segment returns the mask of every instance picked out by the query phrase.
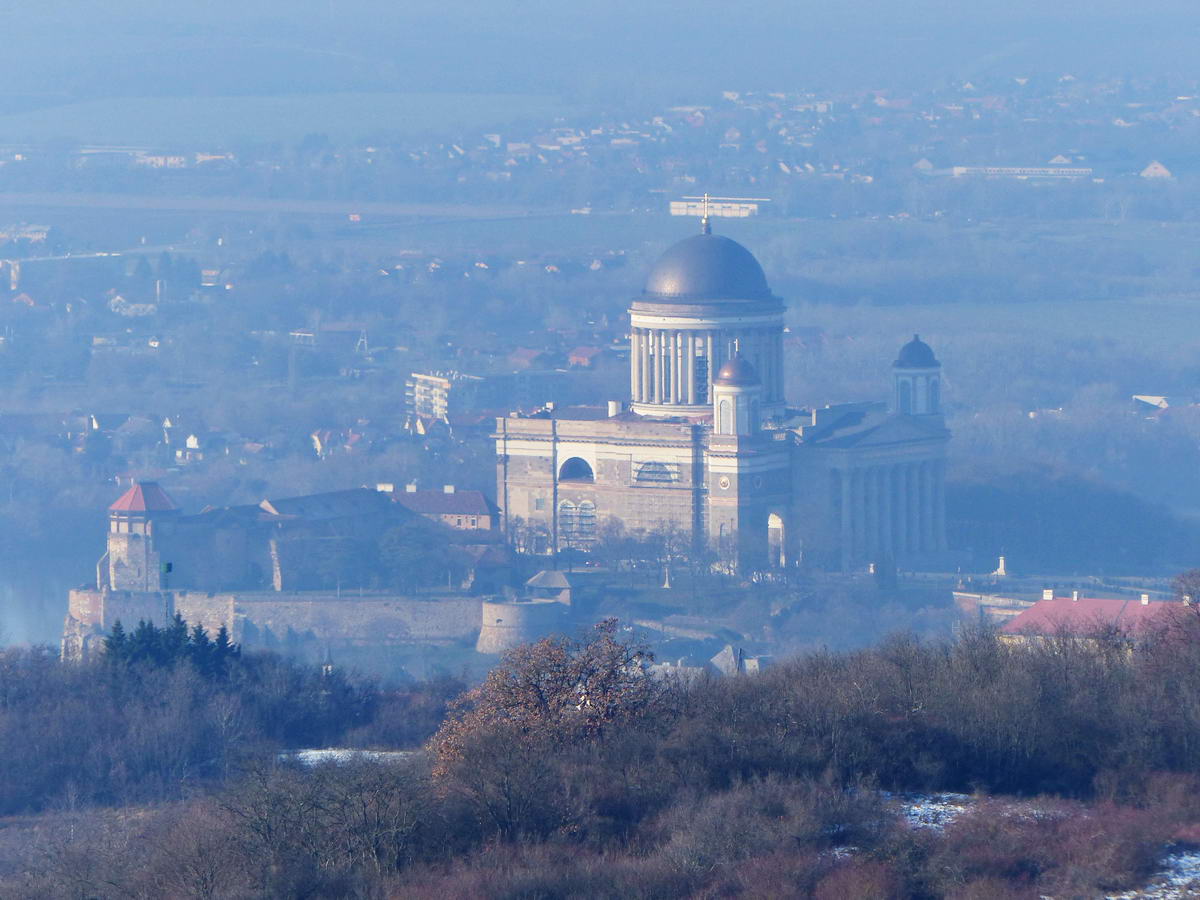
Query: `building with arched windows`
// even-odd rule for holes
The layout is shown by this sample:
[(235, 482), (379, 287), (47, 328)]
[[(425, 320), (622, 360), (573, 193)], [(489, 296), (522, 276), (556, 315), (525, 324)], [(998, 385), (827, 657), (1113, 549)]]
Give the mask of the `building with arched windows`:
[(846, 570), (869, 564), (935, 565), (946, 549), (944, 485), (945, 455), (949, 437), (941, 411), (941, 367), (931, 348), (916, 336), (902, 347), (891, 369), (891, 400), (845, 404), (808, 411), (789, 409), (784, 393), (784, 302), (772, 293), (760, 264), (743, 245), (711, 232), (706, 220), (701, 232), (670, 247), (652, 267), (642, 292), (630, 305), (630, 402), (562, 414), (550, 407), (530, 416), (511, 415), (497, 420), (498, 500), (508, 533), (537, 531), (545, 549), (589, 548), (609, 519), (632, 531), (667, 530), (745, 570), (802, 565)]

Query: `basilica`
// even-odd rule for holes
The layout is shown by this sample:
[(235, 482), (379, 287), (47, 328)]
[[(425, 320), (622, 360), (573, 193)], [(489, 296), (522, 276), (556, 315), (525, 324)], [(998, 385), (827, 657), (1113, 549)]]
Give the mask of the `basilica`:
[(708, 548), (729, 566), (743, 572), (795, 566), (848, 571), (872, 565), (935, 566), (946, 550), (944, 476), (948, 439), (940, 402), (941, 365), (930, 347), (914, 335), (892, 363), (890, 400), (835, 405), (806, 411), (789, 408), (784, 392), (784, 302), (772, 293), (760, 264), (742, 244), (712, 232), (705, 218), (701, 232), (670, 247), (651, 268), (643, 290), (630, 304), (630, 398), (599, 409), (545, 410), (497, 419), (498, 500), (507, 530), (537, 528), (554, 549), (587, 548), (610, 517), (631, 531), (665, 529), (685, 535), (695, 549)]

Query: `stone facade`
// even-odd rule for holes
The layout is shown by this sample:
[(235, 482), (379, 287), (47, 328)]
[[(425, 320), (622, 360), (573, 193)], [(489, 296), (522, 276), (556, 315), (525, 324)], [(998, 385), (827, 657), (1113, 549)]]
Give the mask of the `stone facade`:
[[(937, 565), (946, 550), (944, 484), (947, 433), (941, 411), (940, 366), (929, 347), (914, 336), (893, 365), (892, 401), (838, 405), (810, 411), (789, 410), (783, 396), (783, 302), (771, 295), (758, 264), (744, 247), (706, 232), (670, 248), (650, 273), (644, 293), (631, 304), (631, 397), (629, 411), (610, 403), (608, 412), (546, 409), (531, 416), (511, 415), (496, 421), (497, 495), (506, 531), (526, 549), (588, 548), (606, 519), (616, 519), (631, 531), (678, 530), (697, 548), (709, 547), (729, 566), (746, 571), (797, 565), (845, 570), (869, 564)], [(529, 546), (517, 532), (542, 534), (545, 546)]]

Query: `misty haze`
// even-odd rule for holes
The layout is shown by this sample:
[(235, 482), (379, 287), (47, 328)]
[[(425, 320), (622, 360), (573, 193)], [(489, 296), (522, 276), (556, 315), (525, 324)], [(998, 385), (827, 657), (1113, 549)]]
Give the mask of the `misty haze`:
[(54, 1), (6, 11), (0, 118), (0, 898), (1184, 898), (1200, 893), (1200, 93), (1196, 9), (1182, 2), (952, 5), (944, 0), (722, 3), (248, 2), (79, 4)]

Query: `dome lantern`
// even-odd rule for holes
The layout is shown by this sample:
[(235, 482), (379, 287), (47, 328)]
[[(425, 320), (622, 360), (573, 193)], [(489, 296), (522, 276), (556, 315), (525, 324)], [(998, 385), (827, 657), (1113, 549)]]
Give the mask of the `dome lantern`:
[(931, 347), (914, 334), (913, 339), (902, 347), (893, 365), (893, 412), (900, 415), (940, 415), (940, 364)]

